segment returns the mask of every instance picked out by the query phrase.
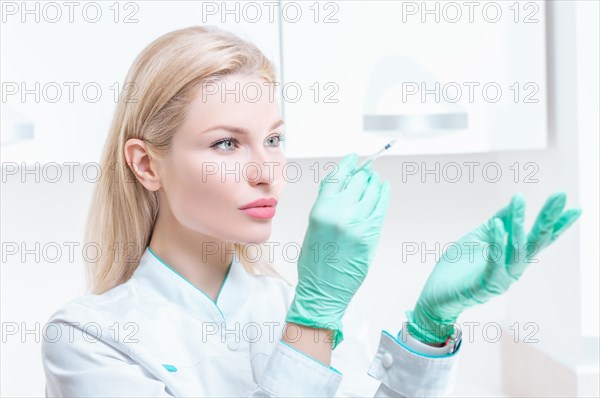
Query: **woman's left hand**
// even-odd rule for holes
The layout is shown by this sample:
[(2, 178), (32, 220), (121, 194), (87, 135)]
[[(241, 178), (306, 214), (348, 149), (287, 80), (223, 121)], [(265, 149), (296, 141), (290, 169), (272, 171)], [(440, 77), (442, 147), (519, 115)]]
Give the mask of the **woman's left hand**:
[(511, 284), (518, 280), (529, 264), (536, 262), (533, 258), (541, 250), (553, 242), (576, 221), (582, 210), (578, 208), (563, 211), (567, 196), (560, 192), (550, 196), (540, 212), (530, 233), (526, 235), (523, 227), (525, 203), (523, 196), (517, 193), (508, 205), (499, 211), (485, 223), (476, 228), (446, 250), (434, 268), (421, 293), (414, 310), (405, 312), (409, 320), (408, 329), (409, 333), (421, 341), (428, 343), (441, 343), (454, 334), (454, 322), (465, 309), (484, 302), (505, 292)]

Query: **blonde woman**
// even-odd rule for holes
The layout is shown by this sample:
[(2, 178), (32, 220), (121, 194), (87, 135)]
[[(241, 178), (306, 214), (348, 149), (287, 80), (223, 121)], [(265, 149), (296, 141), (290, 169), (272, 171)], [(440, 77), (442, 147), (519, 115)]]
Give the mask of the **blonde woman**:
[[(214, 27), (192, 27), (164, 34), (143, 50), (129, 70), (102, 158), (103, 173), (90, 210), (86, 240), (99, 249), (99, 261), (88, 264), (90, 293), (61, 306), (48, 320), (60, 331), (55, 339), (44, 339), (42, 349), (47, 396), (380, 396), (446, 395), (452, 393), (461, 333), (437, 326), (452, 324), (463, 309), (503, 292), (517, 276), (489, 270), (511, 270), (494, 262), (464, 264), (451, 274), (443, 261), (437, 265), (413, 311), (407, 313), (413, 325), (394, 335), (384, 330), (375, 354), (368, 349), (364, 323), (355, 310), (345, 311), (364, 280), (376, 249), (389, 198), (389, 183), (368, 167), (352, 175), (357, 155), (347, 155), (321, 183), (297, 263), (299, 280), (295, 289), (264, 260), (267, 247), (259, 261), (249, 257), (248, 247), (266, 243), (285, 180), (285, 160), (280, 143), (285, 139), (284, 126), (273, 93), (275, 74), (272, 63), (253, 45)], [(469, 237), (484, 242), (503, 241), (506, 230), (514, 243), (521, 243), (522, 204), (519, 197)], [(575, 220), (559, 216), (563, 208), (553, 199), (552, 214), (542, 219), (548, 242)], [(242, 95), (247, 87), (256, 91), (252, 98)], [(560, 231), (547, 229), (562, 220)]]

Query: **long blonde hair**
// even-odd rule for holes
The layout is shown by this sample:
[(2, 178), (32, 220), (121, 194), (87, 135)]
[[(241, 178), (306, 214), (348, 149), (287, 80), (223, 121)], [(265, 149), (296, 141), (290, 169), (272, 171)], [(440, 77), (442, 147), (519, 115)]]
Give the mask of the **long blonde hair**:
[[(126, 163), (124, 152), (125, 143), (132, 138), (143, 139), (152, 155), (157, 157), (169, 152), (174, 132), (183, 122), (187, 107), (196, 95), (198, 86), (204, 82), (215, 81), (232, 74), (259, 76), (273, 84), (276, 80), (275, 66), (255, 45), (233, 34), (212, 26), (195, 26), (166, 33), (147, 46), (136, 58), (127, 75), (114, 116), (101, 159), (102, 175), (96, 187), (88, 215), (84, 239), (87, 245), (92, 244), (100, 250), (99, 261), (85, 260), (89, 291), (94, 294), (100, 294), (127, 281), (135, 270), (144, 251), (149, 244), (159, 207), (158, 193), (148, 190), (138, 182), (131, 169)], [(262, 274), (278, 276), (288, 283), (265, 259), (249, 260), (246, 256), (246, 251), (241, 244), (235, 243), (235, 254), (248, 273), (256, 275)], [(264, 246), (258, 244), (258, 249), (264, 252)]]

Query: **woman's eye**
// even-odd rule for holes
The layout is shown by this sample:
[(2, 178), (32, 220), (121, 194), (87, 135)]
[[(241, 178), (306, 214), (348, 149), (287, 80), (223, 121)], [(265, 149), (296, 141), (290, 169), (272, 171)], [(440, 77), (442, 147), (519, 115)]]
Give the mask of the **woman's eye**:
[(285, 140), (285, 138), (284, 134), (278, 134), (274, 136), (268, 138), (268, 140), (270, 143), (274, 142), (277, 144), (272, 146), (278, 146), (281, 142)]
[[(235, 148), (235, 144), (237, 143), (237, 140), (233, 138), (228, 138), (219, 141), (211, 145), (211, 148), (217, 148), (221, 150), (226, 152), (230, 151)], [(228, 144), (223, 147), (222, 144)]]
[[(230, 138), (223, 139), (216, 142), (211, 145), (211, 148), (216, 148), (224, 152), (230, 152), (234, 150), (239, 143), (238, 140), (232, 137), (228, 137)], [(281, 142), (285, 140), (285, 134), (278, 134), (268, 138), (267, 141), (269, 144), (269, 146), (278, 147)]]

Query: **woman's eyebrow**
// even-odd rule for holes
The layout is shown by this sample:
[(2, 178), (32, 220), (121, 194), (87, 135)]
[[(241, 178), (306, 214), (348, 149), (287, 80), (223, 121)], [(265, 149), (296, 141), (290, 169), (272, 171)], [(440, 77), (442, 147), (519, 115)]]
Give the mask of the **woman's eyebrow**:
[[(223, 125), (217, 125), (219, 126), (214, 126), (207, 129), (199, 134), (203, 134), (214, 130), (224, 130), (237, 134), (243, 134), (248, 135), (249, 131), (246, 129), (239, 127)], [(280, 120), (276, 122), (270, 127), (269, 131), (271, 131), (279, 127), (284, 124), (284, 120)]]

